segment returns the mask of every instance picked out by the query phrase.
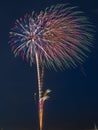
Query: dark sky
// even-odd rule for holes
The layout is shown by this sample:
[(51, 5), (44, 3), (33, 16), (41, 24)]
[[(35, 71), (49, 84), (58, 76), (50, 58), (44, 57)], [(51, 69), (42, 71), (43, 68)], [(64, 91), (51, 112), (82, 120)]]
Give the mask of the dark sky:
[(79, 129), (77, 130), (88, 128), (92, 128), (94, 124), (98, 124), (98, 31), (98, 0), (7, 0), (1, 0), (0, 3), (0, 127), (3, 127), (7, 129), (10, 127), (25, 127), (34, 128), (37, 130), (37, 123), (38, 125), (37, 118), (36, 104), (34, 101), (34, 96), (33, 96), (36, 91), (37, 83), (36, 70), (36, 66), (34, 65), (31, 67), (26, 61), (22, 61), (21, 57), (14, 58), (14, 56), (8, 43), (9, 39), (9, 33), (10, 29), (13, 25), (16, 19), (22, 17), (26, 12), (30, 13), (34, 10), (38, 12), (45, 9), (48, 6), (67, 2), (72, 4), (72, 6), (79, 6), (80, 10), (84, 11), (91, 21), (96, 27), (96, 31), (94, 41), (93, 40), (94, 47), (89, 57), (83, 65), (76, 68), (63, 71), (58, 71), (58, 72), (46, 70), (45, 75), (45, 82), (44, 87), (45, 89), (50, 88), (52, 91), (50, 95), (50, 98), (45, 105), (44, 123), (44, 127), (48, 130), (65, 130)]

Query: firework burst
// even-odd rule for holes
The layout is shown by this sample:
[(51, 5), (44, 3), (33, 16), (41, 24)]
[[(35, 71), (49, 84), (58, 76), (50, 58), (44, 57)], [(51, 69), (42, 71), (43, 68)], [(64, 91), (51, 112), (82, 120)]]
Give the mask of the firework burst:
[(93, 28), (91, 24), (90, 24), (85, 16), (83, 16), (83, 13), (79, 11), (76, 11), (76, 7), (68, 7), (68, 5), (59, 5), (55, 6), (51, 6), (50, 8), (46, 8), (45, 12), (41, 11), (40, 13), (37, 17), (34, 12), (33, 12), (31, 16), (26, 14), (23, 18), (18, 19), (20, 20), (16, 20), (15, 25), (11, 32), (10, 31), (11, 43), (12, 49), (15, 55), (15, 56), (20, 55), (24, 58), (25, 56), (27, 60), (30, 60), (30, 63), (35, 62), (36, 53), (38, 54), (40, 62), (40, 64), (43, 64), (49, 67), (55, 68), (56, 67), (62, 68), (64, 66), (68, 67), (72, 66), (76, 66), (78, 62), (82, 63), (87, 55), (86, 55), (89, 51), (89, 47), (93, 45), (91, 45), (92, 36), (91, 32), (93, 31)]
[(25, 14), (24, 18), (20, 18), (19, 20), (16, 20), (15, 25), (11, 30), (10, 35), (10, 40), (9, 42), (15, 55), (15, 56), (20, 55), (23, 59), (25, 58), (30, 61), (31, 64), (36, 62), (37, 68), (38, 79), (39, 97), (39, 111), (40, 125), (40, 129), (42, 129), (42, 120), (43, 106), (44, 102), (47, 98), (47, 96), (43, 94), (42, 90), (43, 84), (43, 70), (44, 66), (54, 68), (58, 68), (62, 69), (64, 67), (73, 67), (78, 65), (78, 63), (82, 63), (87, 56), (87, 54), (90, 50), (91, 45), (92, 46), (91, 42), (93, 38), (92, 34), (93, 30), (93, 27), (84, 15), (84, 13), (80, 11), (77, 11), (77, 7), (70, 7), (67, 3), (66, 5), (60, 4), (62, 5), (51, 6), (50, 8), (46, 8), (45, 11), (41, 11), (37, 16), (33, 11), (32, 15)]

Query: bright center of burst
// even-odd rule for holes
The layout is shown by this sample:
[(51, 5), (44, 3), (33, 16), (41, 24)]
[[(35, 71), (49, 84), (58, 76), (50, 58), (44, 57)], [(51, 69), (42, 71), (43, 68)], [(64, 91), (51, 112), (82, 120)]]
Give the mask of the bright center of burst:
[(36, 41), (36, 36), (32, 35), (28, 37), (28, 41), (29, 40), (34, 43), (35, 39)]

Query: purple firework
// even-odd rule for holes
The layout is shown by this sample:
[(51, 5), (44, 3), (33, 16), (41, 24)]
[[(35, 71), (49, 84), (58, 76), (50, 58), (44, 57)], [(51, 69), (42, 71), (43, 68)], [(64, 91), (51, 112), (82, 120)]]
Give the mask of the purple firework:
[(60, 4), (62, 5), (51, 6), (50, 8), (46, 8), (45, 11), (41, 11), (37, 16), (33, 11), (32, 15), (25, 14), (24, 18), (20, 18), (19, 20), (16, 20), (15, 25), (11, 30), (10, 35), (10, 40), (9, 42), (15, 55), (15, 56), (20, 55), (21, 55), (23, 59), (25, 58), (30, 61), (31, 64), (35, 62), (37, 67), (38, 83), (38, 102), (39, 122), (39, 126), (40, 130), (44, 129), (43, 128), (43, 118), (44, 102), (49, 98), (48, 94), (51, 92), (48, 88), (44, 93), (42, 90), (43, 86), (44, 66), (48, 67), (55, 68), (57, 67), (61, 69), (65, 66), (68, 67), (72, 66), (73, 67), (78, 65), (78, 63), (82, 63), (87, 56), (87, 54), (90, 50), (90, 46), (91, 48), (92, 46), (91, 42), (93, 38), (92, 32), (93, 34), (93, 27), (91, 24), (84, 15), (84, 13), (80, 11), (79, 10), (78, 12), (76, 7), (70, 7), (67, 3), (66, 5)]
[(26, 14), (23, 18), (18, 19), (20, 20), (16, 20), (14, 28), (11, 29), (10, 36), (11, 38), (10, 43), (12, 47), (12, 51), (14, 52), (15, 56), (20, 55), (24, 58), (26, 57), (27, 60), (30, 60), (30, 64), (31, 63), (35, 62), (36, 53), (38, 54), (40, 65), (44, 64), (46, 67), (50, 67), (54, 68), (57, 67), (61, 68), (64, 66), (68, 67), (72, 66), (76, 66), (78, 63), (82, 63), (87, 56), (87, 52), (90, 52), (89, 47), (93, 46), (92, 45), (91, 43), (93, 36), (92, 37), (93, 27), (84, 15), (84, 13), (79, 11), (78, 12), (76, 7), (69, 7), (69, 5), (61, 4), (59, 5), (49, 7), (51, 8), (46, 8), (44, 12), (42, 11), (37, 15), (33, 12), (31, 16)]

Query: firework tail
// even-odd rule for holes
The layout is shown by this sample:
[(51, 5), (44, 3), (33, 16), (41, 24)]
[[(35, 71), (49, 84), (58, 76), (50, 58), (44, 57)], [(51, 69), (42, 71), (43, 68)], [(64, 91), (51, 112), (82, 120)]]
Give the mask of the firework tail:
[[(42, 77), (41, 74), (40, 66), (39, 61), (39, 57), (37, 53), (36, 54), (36, 61), (37, 69), (38, 83), (38, 98), (39, 96), (38, 101), (38, 108), (39, 122), (40, 130), (42, 130), (43, 126), (42, 127), (43, 121), (43, 107), (41, 106), (42, 92), (42, 84), (44, 83), (41, 83), (42, 78), (40, 77)], [(42, 73), (42, 75), (43, 75), (43, 74)]]
[(48, 89), (43, 93), (42, 88), (43, 88), (43, 84), (44, 72), (44, 65), (40, 66), (39, 60), (39, 56), (36, 52), (36, 61), (37, 69), (38, 83), (38, 110), (39, 122), (39, 126), (40, 130), (44, 129), (43, 128), (43, 119), (44, 105), (45, 101), (49, 98), (48, 93), (52, 92), (50, 91), (52, 90)]
[(40, 120), (40, 130), (44, 129), (43, 128), (43, 109), (38, 110), (40, 111), (39, 113), (40, 115), (39, 114)]
[(44, 69), (44, 65), (42, 65), (41, 68), (41, 87), (43, 87), (44, 81), (43, 83), (44, 77), (44, 73), (45, 75)]

